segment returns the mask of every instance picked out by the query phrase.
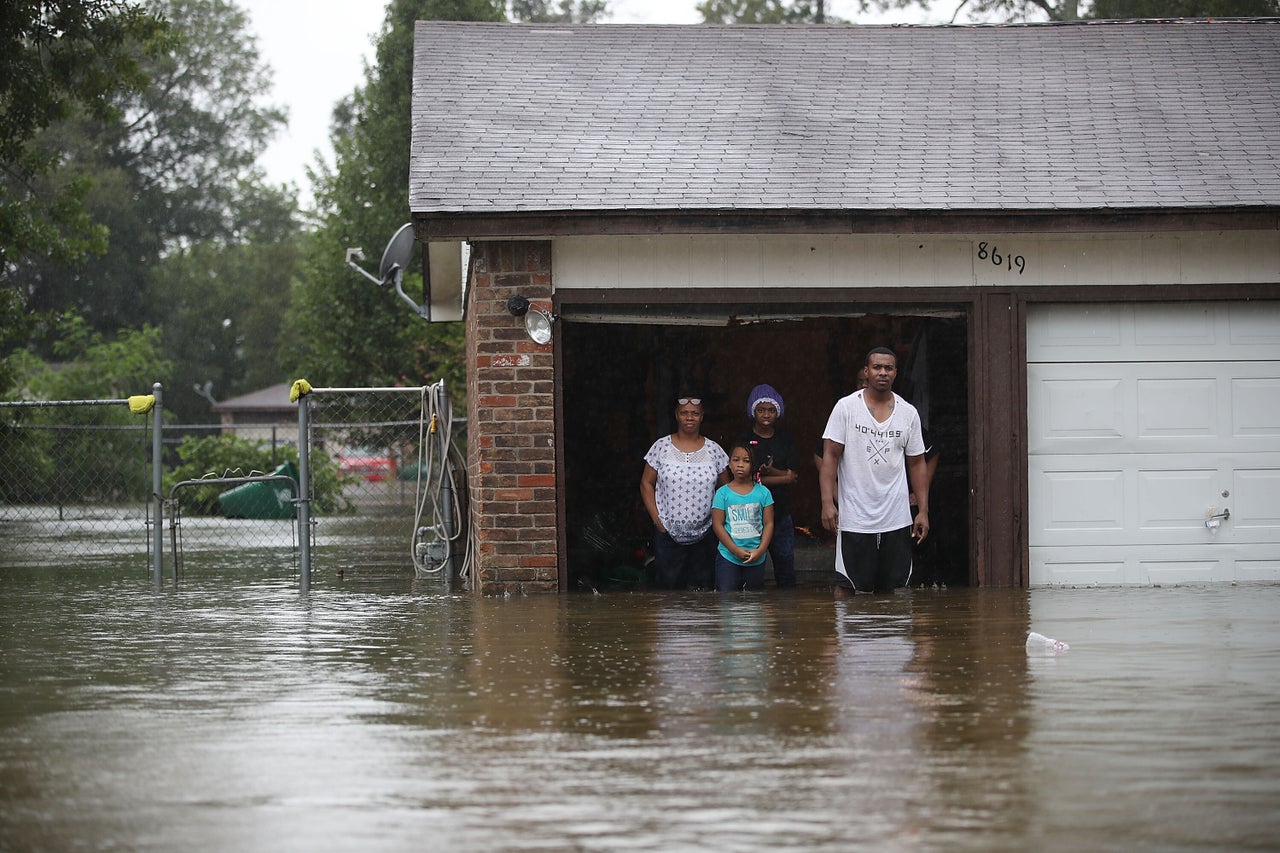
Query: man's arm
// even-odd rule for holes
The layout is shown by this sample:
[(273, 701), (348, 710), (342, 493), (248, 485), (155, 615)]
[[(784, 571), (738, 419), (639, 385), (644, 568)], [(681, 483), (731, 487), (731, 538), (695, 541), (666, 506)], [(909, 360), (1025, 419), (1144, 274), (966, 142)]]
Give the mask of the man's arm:
[(909, 484), (914, 495), (918, 509), (914, 520), (912, 534), (917, 542), (923, 542), (929, 533), (928, 506), (928, 497), (930, 474), (925, 457), (922, 453), (916, 456), (908, 456), (907, 460)]

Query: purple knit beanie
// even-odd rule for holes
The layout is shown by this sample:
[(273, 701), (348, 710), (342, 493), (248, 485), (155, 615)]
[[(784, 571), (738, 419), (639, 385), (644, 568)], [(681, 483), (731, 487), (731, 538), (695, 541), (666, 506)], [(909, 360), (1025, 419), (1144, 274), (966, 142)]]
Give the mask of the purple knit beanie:
[(778, 391), (768, 384), (761, 384), (752, 389), (748, 397), (748, 405), (747, 410), (748, 418), (754, 420), (756, 406), (763, 402), (772, 403), (776, 408), (780, 419), (784, 414), (784, 400)]

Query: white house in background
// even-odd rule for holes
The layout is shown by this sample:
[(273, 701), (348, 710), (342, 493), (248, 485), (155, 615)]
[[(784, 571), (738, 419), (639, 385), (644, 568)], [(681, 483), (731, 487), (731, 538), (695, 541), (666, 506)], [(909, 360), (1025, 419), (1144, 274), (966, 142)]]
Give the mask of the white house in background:
[[(803, 450), (872, 345), (893, 345), (904, 368), (899, 381), (947, 447), (931, 513), (959, 580), (982, 586), (1280, 580), (1280, 21), (1262, 19), (956, 27), (562, 26), (418, 22), (416, 39), (410, 205), (417, 237), (437, 255), (470, 244), (465, 311), (468, 340), (469, 487), (483, 592), (569, 590), (584, 566), (576, 533), (603, 515), (630, 532), (643, 451), (669, 424), (676, 389), (701, 387), (710, 403), (706, 432), (718, 439), (742, 426), (746, 390), (764, 380), (781, 389)], [(554, 342), (533, 344), (507, 306), (514, 294), (553, 314)], [(799, 490), (796, 523), (812, 525), (816, 499)]]
[(298, 408), (296, 403), (290, 401), (291, 384), (281, 383), (213, 404), (211, 411), (219, 417), (223, 434), (234, 435), (247, 440), (263, 442), (270, 446), (283, 445), (297, 446), (298, 426)]

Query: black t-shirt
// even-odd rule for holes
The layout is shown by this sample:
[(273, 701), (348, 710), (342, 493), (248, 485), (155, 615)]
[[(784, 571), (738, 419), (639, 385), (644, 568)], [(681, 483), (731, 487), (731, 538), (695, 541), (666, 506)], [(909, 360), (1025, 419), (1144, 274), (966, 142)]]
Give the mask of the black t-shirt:
[[(766, 438), (756, 435), (752, 429), (745, 430), (736, 436), (734, 443), (745, 442), (751, 444), (755, 457), (761, 465), (769, 464), (780, 470), (799, 471), (798, 455), (793, 438), (789, 431), (781, 427), (775, 427), (773, 437)], [(779, 520), (791, 513), (790, 505), (789, 488), (784, 485), (773, 485), (768, 487), (774, 499), (774, 517)]]

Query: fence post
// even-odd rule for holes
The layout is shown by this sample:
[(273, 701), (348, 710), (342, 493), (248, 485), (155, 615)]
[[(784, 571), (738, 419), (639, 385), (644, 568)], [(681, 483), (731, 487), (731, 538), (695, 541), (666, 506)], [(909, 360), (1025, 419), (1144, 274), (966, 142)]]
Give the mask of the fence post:
[(303, 593), (309, 591), (311, 570), (310, 549), (310, 496), (309, 459), (309, 416), (308, 395), (304, 393), (298, 396), (298, 434), (299, 472), (297, 516), (300, 542), (300, 588)]
[(163, 543), (162, 446), (163, 419), (162, 414), (162, 384), (157, 382), (152, 385), (155, 401), (152, 411), (153, 424), (152, 459), (152, 497), (154, 504), (152, 511), (152, 547), (154, 586), (158, 593), (162, 588)]

